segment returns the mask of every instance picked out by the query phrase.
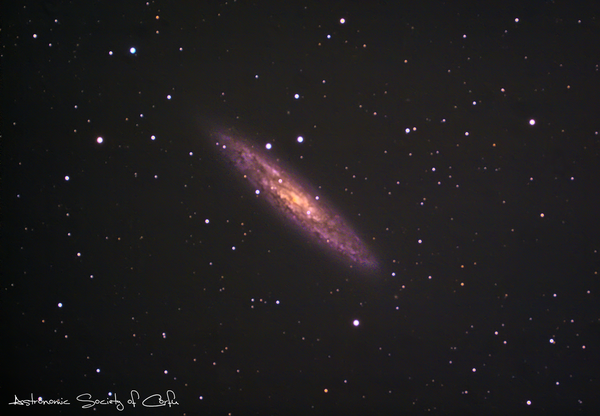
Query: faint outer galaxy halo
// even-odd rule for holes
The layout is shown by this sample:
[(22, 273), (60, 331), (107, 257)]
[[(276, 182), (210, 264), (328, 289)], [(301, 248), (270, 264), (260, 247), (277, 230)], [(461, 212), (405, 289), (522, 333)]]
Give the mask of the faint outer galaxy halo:
[(368, 248), (343, 218), (333, 208), (317, 197), (310, 187), (281, 163), (257, 147), (251, 144), (238, 134), (224, 129), (217, 128), (210, 131), (210, 137), (223, 158), (231, 162), (244, 180), (257, 193), (257, 197), (265, 200), (285, 222), (292, 224), (306, 236), (352, 267), (364, 270), (377, 270), (378, 261)]

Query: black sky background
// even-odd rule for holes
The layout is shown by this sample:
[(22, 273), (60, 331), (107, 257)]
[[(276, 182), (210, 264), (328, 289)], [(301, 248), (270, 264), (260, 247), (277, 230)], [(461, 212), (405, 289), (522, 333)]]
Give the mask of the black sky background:
[[(124, 401), (134, 389), (144, 396), (173, 390), (179, 405), (155, 409), (126, 406), (123, 412), (214, 415), (367, 414), (595, 414), (600, 408), (600, 306), (600, 197), (600, 48), (599, 7), (593, 2), (328, 2), (20, 1), (2, 5), (2, 313), (3, 351), (2, 414), (85, 414), (76, 397), (84, 392), (102, 400), (115, 393)], [(272, 142), (272, 153), (341, 213), (380, 259), (380, 271), (367, 275), (339, 262), (277, 217), (218, 155), (206, 130), (209, 125), (236, 131), (260, 148)], [(8, 403), (28, 397), (69, 400), (70, 405), (21, 406)], [(113, 405), (97, 405), (96, 412), (117, 414)]]

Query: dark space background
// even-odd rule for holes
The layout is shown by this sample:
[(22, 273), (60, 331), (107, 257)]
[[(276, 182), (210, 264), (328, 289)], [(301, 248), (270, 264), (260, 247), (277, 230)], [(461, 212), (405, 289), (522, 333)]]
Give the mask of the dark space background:
[[(2, 287), (2, 414), (86, 414), (75, 397), (87, 392), (95, 399), (119, 398), (124, 404), (123, 414), (239, 415), (596, 414), (600, 407), (600, 6), (594, 1), (471, 2), (459, 1), (53, 1), (2, 2)], [(381, 270), (370, 275), (342, 265), (276, 217), (215, 153), (204, 129), (208, 122), (235, 129), (260, 148), (271, 142), (271, 152), (324, 195), (351, 224), (380, 260)], [(151, 409), (125, 403), (134, 389), (143, 397), (173, 391), (178, 404)], [(70, 405), (9, 404), (29, 398), (68, 401)], [(94, 414), (120, 414), (115, 405), (96, 405)]]

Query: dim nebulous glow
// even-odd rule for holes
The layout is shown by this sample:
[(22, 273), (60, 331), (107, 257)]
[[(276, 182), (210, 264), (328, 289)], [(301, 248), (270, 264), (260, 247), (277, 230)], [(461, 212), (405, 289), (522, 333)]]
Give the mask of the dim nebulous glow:
[(212, 136), (223, 156), (232, 163), (258, 196), (265, 199), (286, 222), (290, 222), (312, 239), (317, 241), (321, 246), (327, 248), (352, 266), (357, 266), (364, 269), (377, 269), (377, 261), (366, 246), (348, 224), (338, 213), (310, 191), (308, 186), (304, 184), (277, 161), (261, 152), (258, 148), (250, 144), (242, 138), (221, 131), (213, 132)]

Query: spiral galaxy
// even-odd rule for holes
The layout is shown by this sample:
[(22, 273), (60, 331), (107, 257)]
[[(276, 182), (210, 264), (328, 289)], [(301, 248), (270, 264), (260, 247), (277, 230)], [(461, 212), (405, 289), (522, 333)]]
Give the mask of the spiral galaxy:
[(265, 199), (285, 221), (291, 222), (298, 229), (353, 267), (357, 266), (366, 269), (377, 269), (377, 260), (345, 220), (331, 207), (322, 201), (305, 185), (278, 161), (265, 154), (242, 138), (227, 134), (222, 131), (218, 131), (211, 134), (222, 155), (234, 165), (248, 185), (253, 187), (257, 195)]

